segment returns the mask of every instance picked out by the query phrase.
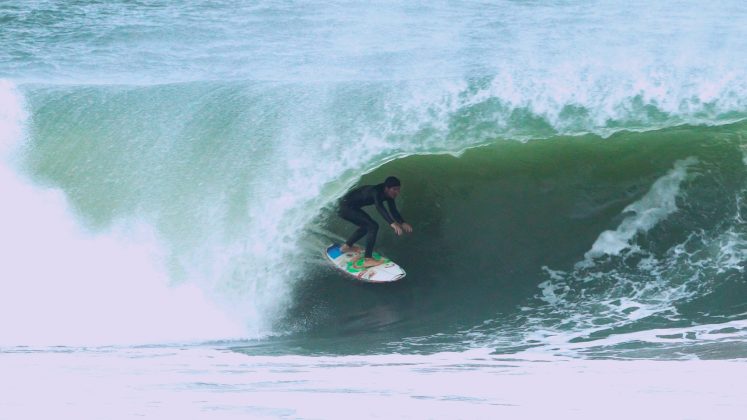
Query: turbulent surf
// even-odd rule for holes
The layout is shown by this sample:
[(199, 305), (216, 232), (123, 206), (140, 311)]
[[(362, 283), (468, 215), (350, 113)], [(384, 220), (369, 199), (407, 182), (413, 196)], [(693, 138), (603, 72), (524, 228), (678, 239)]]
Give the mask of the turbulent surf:
[[(21, 300), (40, 314), (67, 301), (79, 311), (61, 311), (53, 324), (39, 317), (7, 325), (6, 344), (125, 343), (222, 340), (250, 352), (421, 353), (489, 348), (498, 352), (620, 358), (737, 358), (747, 356), (745, 292), (747, 157), (747, 92), (745, 28), (730, 16), (746, 14), (742, 4), (728, 2), (705, 11), (684, 4), (676, 16), (654, 11), (632, 19), (630, 8), (504, 3), (497, 5), (358, 5), (342, 10), (327, 2), (291, 8), (271, 2), (235, 8), (217, 1), (191, 4), (39, 3), (1, 5), (0, 87), (4, 199), (2, 218), (4, 256), (14, 255), (2, 268), (3, 319), (10, 319)], [(335, 214), (336, 200), (354, 185), (380, 182), (390, 174), (404, 181), (400, 207), (417, 232), (403, 239), (381, 231), (379, 248), (405, 267), (409, 277), (398, 284), (372, 287), (354, 284), (325, 265), (318, 250), (350, 232)], [(145, 295), (142, 318), (127, 319), (121, 315)], [(58, 262), (48, 269), (28, 269), (38, 260)], [(38, 288), (57, 291), (56, 299), (39, 298)], [(124, 334), (100, 333), (135, 322)], [(104, 321), (92, 325), (91, 311)]]

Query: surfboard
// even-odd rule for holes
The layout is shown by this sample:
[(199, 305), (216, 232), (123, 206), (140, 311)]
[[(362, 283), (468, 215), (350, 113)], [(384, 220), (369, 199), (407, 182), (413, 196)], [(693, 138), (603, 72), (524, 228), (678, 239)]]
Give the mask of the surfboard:
[(401, 267), (391, 260), (376, 252), (371, 255), (377, 260), (383, 260), (382, 264), (368, 268), (363, 268), (363, 250), (344, 253), (340, 250), (340, 244), (332, 244), (326, 248), (325, 254), (334, 267), (359, 281), (374, 283), (384, 283), (397, 281), (405, 277), (406, 273)]

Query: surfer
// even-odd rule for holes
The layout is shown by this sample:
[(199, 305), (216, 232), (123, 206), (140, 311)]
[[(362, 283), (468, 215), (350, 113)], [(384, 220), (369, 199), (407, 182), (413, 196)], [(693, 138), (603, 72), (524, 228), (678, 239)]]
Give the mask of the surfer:
[[(375, 185), (365, 185), (350, 191), (341, 199), (338, 212), (340, 217), (358, 226), (358, 228), (340, 248), (342, 252), (354, 251), (354, 244), (364, 236), (366, 236), (366, 246), (364, 256), (364, 267), (372, 267), (381, 263), (373, 258), (373, 253), (379, 226), (361, 207), (374, 204), (380, 214), (387, 222), (397, 235), (402, 235), (403, 232), (412, 233), (412, 226), (406, 223), (396, 207), (394, 199), (398, 196), (401, 190), (401, 184), (398, 178), (390, 176), (383, 183)], [(389, 211), (383, 206), (385, 201)]]

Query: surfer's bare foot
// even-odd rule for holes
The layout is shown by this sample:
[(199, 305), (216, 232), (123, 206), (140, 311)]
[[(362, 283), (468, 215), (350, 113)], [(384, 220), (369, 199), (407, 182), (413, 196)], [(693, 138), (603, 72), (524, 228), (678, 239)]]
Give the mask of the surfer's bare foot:
[(383, 263), (382, 261), (376, 260), (373, 258), (365, 258), (364, 260), (363, 267), (366, 268), (374, 267), (379, 265)]
[(341, 245), (340, 249), (342, 253), (355, 252), (360, 252), (361, 249), (359, 247), (355, 246), (349, 246), (346, 244), (342, 244), (344, 245)]

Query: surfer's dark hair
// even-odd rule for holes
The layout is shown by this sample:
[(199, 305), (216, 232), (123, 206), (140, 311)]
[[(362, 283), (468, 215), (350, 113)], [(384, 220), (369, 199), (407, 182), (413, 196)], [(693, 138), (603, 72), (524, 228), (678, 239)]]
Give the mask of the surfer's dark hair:
[(401, 183), (399, 179), (393, 176), (388, 176), (390, 177), (387, 177), (384, 183), (385, 187), (388, 188), (399, 186), (401, 186)]

